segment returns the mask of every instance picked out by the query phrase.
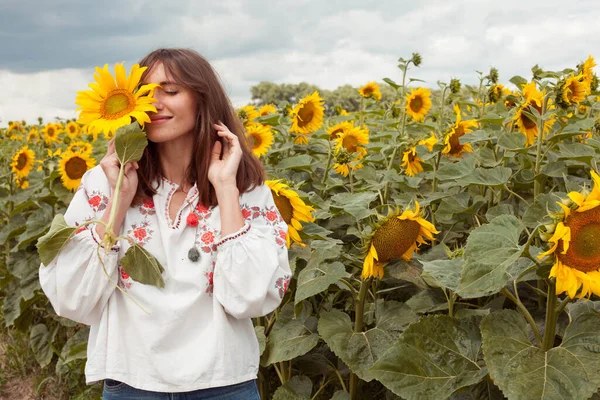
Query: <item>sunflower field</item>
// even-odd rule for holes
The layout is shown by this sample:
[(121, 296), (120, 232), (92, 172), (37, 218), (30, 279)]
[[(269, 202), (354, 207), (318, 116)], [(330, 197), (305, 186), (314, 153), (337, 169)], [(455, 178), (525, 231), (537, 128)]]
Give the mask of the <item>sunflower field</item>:
[[(600, 100), (593, 56), (563, 71), (547, 71), (535, 66), (529, 79), (517, 75), (502, 85), (497, 69), (478, 74), (478, 85), (463, 85), (456, 79), (427, 88), (410, 74), (424, 62), (416, 52), (410, 59), (398, 59), (398, 76), (360, 86), (360, 110), (351, 112), (324, 102), (317, 91), (295, 103), (248, 105), (237, 110), (250, 145), (265, 166), (276, 205), (290, 229), (286, 237), (293, 274), (280, 307), (272, 314), (253, 320), (262, 353), (258, 384), (263, 399), (528, 399), (600, 399)], [(101, 161), (112, 133), (97, 130), (87, 115), (85, 120), (30, 124), (13, 122), (1, 132), (0, 231), (0, 295), (4, 362), (0, 371), (0, 391), (9, 376), (26, 372), (38, 374), (33, 383), (36, 396), (51, 395), (62, 398), (100, 398), (101, 385), (85, 386), (83, 374), (88, 328), (57, 316), (37, 282), (40, 259), (36, 245), (47, 232), (55, 216), (65, 210), (84, 173)], [(380, 85), (388, 85), (397, 93), (394, 101), (382, 102)], [(27, 370), (25, 361), (8, 361), (31, 359), (37, 367)]]

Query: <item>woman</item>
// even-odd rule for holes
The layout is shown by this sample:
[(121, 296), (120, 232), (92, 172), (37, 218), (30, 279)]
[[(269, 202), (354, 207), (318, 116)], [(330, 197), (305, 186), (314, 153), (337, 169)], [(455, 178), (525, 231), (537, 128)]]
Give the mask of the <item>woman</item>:
[(273, 211), (277, 211), (270, 189), (264, 183), (264, 170), (244, 140), (243, 128), (212, 67), (197, 52), (181, 49), (159, 49), (146, 56), (139, 64), (147, 67), (141, 82), (161, 84), (154, 92), (156, 113), (150, 113), (151, 123), (145, 126), (149, 144), (140, 162), (127, 164), (117, 205), (111, 201), (120, 168), (112, 141), (99, 166), (87, 172), (65, 215), (68, 224), (73, 226), (90, 219), (100, 219), (107, 223), (112, 207), (117, 207), (114, 234), (128, 236), (155, 256), (163, 266), (164, 289), (132, 281), (118, 262), (130, 245), (122, 239), (103, 260), (111, 279), (146, 309), (150, 310), (149, 316), (110, 283), (104, 273), (96, 251), (105, 227), (99, 223), (80, 229), (49, 265), (40, 267), (40, 281), (57, 314), (91, 326), (85, 372), (88, 383), (105, 379), (103, 399), (172, 399), (176, 393), (187, 399), (259, 399), (255, 381), (259, 363), (259, 350), (251, 319), (269, 313), (279, 305), (291, 276), (285, 243), (280, 240), (288, 228), (279, 214), (273, 219)]

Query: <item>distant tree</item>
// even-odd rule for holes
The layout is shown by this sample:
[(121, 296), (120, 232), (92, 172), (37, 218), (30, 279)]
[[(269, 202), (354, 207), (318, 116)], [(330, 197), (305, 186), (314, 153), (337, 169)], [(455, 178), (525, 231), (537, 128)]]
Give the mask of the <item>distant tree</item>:
[[(338, 105), (351, 112), (359, 109), (361, 96), (358, 91), (359, 87), (354, 87), (348, 84), (339, 87), (332, 91), (318, 88), (318, 86), (302, 82), (298, 84), (280, 84), (263, 81), (256, 85), (252, 86), (250, 90), (252, 98), (254, 104), (258, 106), (271, 103), (276, 105), (283, 101), (291, 103), (295, 103), (304, 97), (313, 93), (316, 89), (324, 100), (327, 111), (332, 110)], [(391, 87), (385, 83), (380, 83), (380, 90), (382, 94), (382, 101), (390, 102), (397, 100), (398, 96), (397, 92)]]

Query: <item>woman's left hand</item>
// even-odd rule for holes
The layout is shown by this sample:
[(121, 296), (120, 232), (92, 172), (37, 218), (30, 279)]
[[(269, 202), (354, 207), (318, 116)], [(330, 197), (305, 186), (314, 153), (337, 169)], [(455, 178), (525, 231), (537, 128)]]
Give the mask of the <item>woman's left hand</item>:
[[(212, 149), (211, 160), (208, 175), (209, 180), (215, 188), (226, 185), (231, 185), (236, 186), (236, 177), (242, 154), (242, 149), (238, 137), (229, 130), (220, 120), (218, 124), (213, 124), (218, 136), (222, 139), (224, 146), (217, 140), (214, 144)], [(221, 152), (223, 153), (221, 158)]]

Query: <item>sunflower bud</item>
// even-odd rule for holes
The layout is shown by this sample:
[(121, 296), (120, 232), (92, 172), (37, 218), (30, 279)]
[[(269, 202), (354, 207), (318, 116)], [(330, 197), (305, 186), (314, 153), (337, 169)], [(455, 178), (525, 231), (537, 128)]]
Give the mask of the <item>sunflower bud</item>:
[(412, 54), (412, 58), (411, 60), (416, 67), (419, 67), (422, 62), (422, 58), (420, 54), (418, 53), (414, 53)]
[(596, 74), (593, 74), (592, 79), (590, 84), (590, 88), (592, 92), (595, 92), (598, 88), (598, 78)]
[(502, 93), (503, 85), (499, 84), (497, 84), (490, 86), (490, 87), (487, 94), (488, 98), (491, 103), (495, 103), (499, 101), (502, 95)]
[(498, 71), (496, 68), (492, 67), (488, 75), (488, 78), (491, 83), (496, 84), (498, 81), (499, 76)]
[(532, 70), (533, 78), (534, 80), (539, 79), (540, 79), (541, 75), (541, 74), (543, 71), (537, 64), (536, 65), (532, 67), (531, 72)]
[(346, 150), (342, 149), (335, 155), (335, 159), (336, 163), (341, 164), (348, 164), (351, 160), (351, 155)]
[(449, 85), (451, 93), (454, 94), (456, 94), (460, 92), (461, 86), (460, 80), (456, 78), (452, 78)]
[(283, 116), (288, 116), (290, 115), (292, 110), (292, 106), (291, 104), (286, 102), (281, 109), (282, 111)]
[(593, 136), (594, 135), (599, 135), (600, 133), (600, 120), (596, 120), (592, 129)]

